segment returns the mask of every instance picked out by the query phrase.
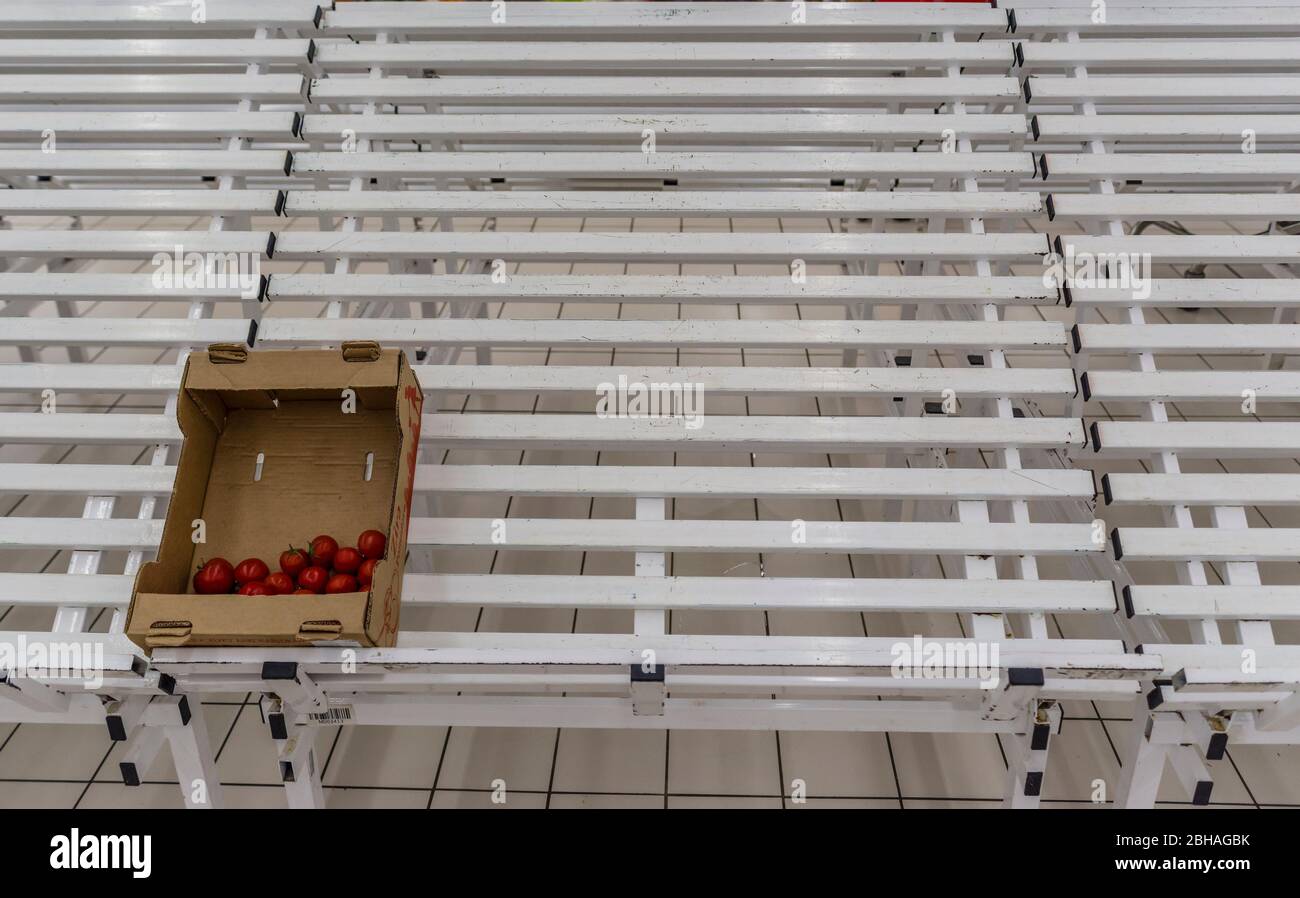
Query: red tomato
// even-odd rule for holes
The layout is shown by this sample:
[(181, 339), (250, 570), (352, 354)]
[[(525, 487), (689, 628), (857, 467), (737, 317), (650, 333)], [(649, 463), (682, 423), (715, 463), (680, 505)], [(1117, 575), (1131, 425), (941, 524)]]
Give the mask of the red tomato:
[(264, 582), (267, 587), (273, 595), (291, 594), (295, 587), (294, 579), (287, 574), (281, 571), (269, 573)]
[(240, 562), (234, 569), (234, 575), (235, 581), (242, 585), (250, 583), (263, 581), (270, 572), (268, 566), (260, 559), (250, 557)]
[(260, 581), (255, 581), (242, 585), (237, 594), (248, 596), (268, 596), (272, 594), (271, 591), (265, 583)]
[(364, 588), (368, 588), (372, 584), (374, 567), (377, 565), (379, 559), (370, 558), (364, 561), (360, 566), (357, 574), (359, 585)]
[(335, 554), (338, 550), (338, 542), (328, 535), (319, 535), (312, 540), (309, 551), (312, 564), (327, 568), (331, 567)]
[(334, 557), (333, 567), (336, 572), (343, 573), (355, 573), (363, 560), (361, 554), (356, 548), (350, 547), (339, 548)]
[(360, 534), (357, 541), (357, 548), (366, 559), (377, 559), (383, 556), (386, 545), (386, 536), (378, 530), (367, 530)]
[(231, 592), (235, 584), (234, 570), (230, 563), (223, 558), (218, 557), (210, 560), (201, 566), (194, 576), (193, 583), (196, 593), (201, 594), (225, 594)]
[(331, 594), (354, 592), (358, 590), (358, 586), (356, 578), (350, 574), (346, 574), (340, 573), (333, 576), (329, 579), (325, 592)]
[(309, 559), (303, 551), (291, 547), (286, 551), (281, 553), (279, 557), (279, 566), (281, 571), (296, 580), (300, 573), (309, 566)]
[(314, 595), (313, 590), (299, 588), (294, 590), (292, 594), (297, 595)]
[(325, 568), (318, 566), (312, 566), (305, 569), (298, 577), (298, 586), (313, 593), (323, 593), (330, 577), (329, 573)]

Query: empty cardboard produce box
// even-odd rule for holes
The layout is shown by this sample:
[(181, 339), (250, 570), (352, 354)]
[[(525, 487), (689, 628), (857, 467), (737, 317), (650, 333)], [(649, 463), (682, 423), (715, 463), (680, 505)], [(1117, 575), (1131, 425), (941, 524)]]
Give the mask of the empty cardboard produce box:
[[(347, 343), (337, 350), (251, 351), (240, 345), (217, 345), (189, 357), (181, 381), (176, 414), (184, 439), (157, 560), (144, 565), (137, 574), (127, 621), (127, 636), (148, 652), (157, 647), (358, 645), (393, 646), (396, 640), (423, 400), (421, 389), (403, 352), (369, 343)], [(259, 557), (275, 571), (279, 553), (291, 546), (305, 547), (316, 534), (330, 534), (348, 546), (367, 528), (385, 532), (388, 544), (367, 591), (336, 594), (255, 596), (195, 594), (192, 579), (198, 566), (220, 556), (235, 564), (247, 557)]]

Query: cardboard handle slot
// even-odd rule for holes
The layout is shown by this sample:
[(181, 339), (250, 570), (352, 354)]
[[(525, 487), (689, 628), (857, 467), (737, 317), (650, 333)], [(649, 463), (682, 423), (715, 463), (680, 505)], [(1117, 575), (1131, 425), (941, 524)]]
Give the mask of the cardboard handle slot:
[(375, 362), (381, 357), (381, 346), (375, 341), (347, 341), (341, 344), (342, 355), (345, 361), (352, 362)]
[(209, 360), (214, 364), (220, 364), (241, 363), (246, 361), (248, 357), (248, 347), (242, 344), (230, 343), (211, 344), (208, 348)]
[(336, 620), (323, 621), (308, 621), (301, 624), (296, 638), (300, 641), (312, 641), (334, 639), (339, 637), (342, 633), (342, 623)]
[(188, 621), (159, 621), (151, 624), (146, 633), (146, 642), (149, 647), (167, 647), (182, 646), (188, 642), (192, 634), (192, 624)]

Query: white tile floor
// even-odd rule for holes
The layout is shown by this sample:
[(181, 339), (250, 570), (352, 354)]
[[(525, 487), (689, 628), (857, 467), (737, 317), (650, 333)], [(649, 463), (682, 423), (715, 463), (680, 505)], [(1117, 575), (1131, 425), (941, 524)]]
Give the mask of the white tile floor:
[[(789, 807), (793, 781), (805, 781), (809, 807), (984, 807), (999, 800), (1007, 765), (998, 736), (885, 734), (373, 727), (322, 731), (319, 735), (325, 791), (330, 807)], [(181, 797), (165, 750), (137, 789), (120, 785), (115, 745), (102, 727), (0, 725), (0, 807), (180, 807)], [(1061, 734), (1053, 740), (1043, 806), (1091, 806), (1095, 779), (1115, 788), (1131, 712), (1125, 705), (1070, 702)], [(270, 736), (254, 696), (213, 696), (202, 704), (230, 806), (284, 807)], [(678, 612), (671, 616), (671, 632), (877, 634), (962, 632), (956, 615), (919, 621), (915, 615)], [(1213, 803), (1233, 807), (1300, 806), (1300, 747), (1234, 747), (1216, 764)], [(621, 612), (422, 610), (403, 617), (407, 629), (626, 631), (631, 620)], [(872, 576), (887, 572), (890, 561), (873, 557), (775, 558), (692, 554), (670, 557), (669, 573), (712, 575), (765, 571), (774, 575)], [(839, 310), (815, 307), (574, 304), (509, 308), (509, 316), (574, 318), (839, 317)], [(839, 364), (838, 356), (803, 353), (677, 352), (502, 352), (497, 358), (519, 363)], [(443, 572), (623, 573), (624, 560), (585, 553), (460, 552), (434, 555), (431, 563)], [(674, 502), (673, 516), (710, 519), (863, 519), (880, 511), (832, 501), (793, 503), (693, 500)], [(444, 513), (498, 516), (612, 516), (619, 507), (608, 500), (448, 501)], [(828, 229), (826, 223), (761, 221), (705, 222), (544, 220), (499, 223), (541, 230), (712, 229)], [(2, 460), (141, 461), (140, 450), (80, 448), (47, 455), (28, 447), (0, 447)], [(834, 403), (767, 400), (709, 404), (711, 412), (834, 414)], [(0, 514), (79, 516), (78, 499), (2, 496)], [(538, 413), (574, 407), (573, 400), (514, 398), (455, 400), (449, 407)], [(184, 304), (157, 303), (132, 309), (86, 303), (82, 315), (183, 316)], [(59, 570), (67, 558), (47, 553), (21, 553), (0, 559), (6, 571)], [(84, 406), (118, 411), (159, 409), (150, 397), (77, 397)], [(0, 628), (48, 627), (49, 612), (0, 607)], [(1058, 618), (1052, 630), (1070, 635), (1117, 636), (1110, 623)], [(533, 453), (531, 463), (613, 462), (611, 453)], [(642, 265), (559, 267), (575, 273), (673, 273), (677, 270)], [(686, 453), (622, 453), (620, 462), (694, 463)], [(1233, 363), (1226, 358), (1161, 358), (1161, 367), (1201, 367)], [(97, 361), (158, 361), (168, 356), (120, 350), (98, 355)], [(1014, 356), (1012, 365), (1067, 365), (1062, 354)], [(711, 464), (774, 464), (782, 458), (709, 455)], [(1069, 316), (1068, 309), (1016, 308), (1010, 317)], [(764, 269), (694, 266), (686, 273), (773, 273)], [(1295, 515), (1269, 509), (1262, 521), (1271, 526), (1295, 526)], [(520, 463), (519, 453), (475, 453), (472, 460)], [(1161, 802), (1188, 804), (1176, 785), (1165, 783)], [(319, 314), (319, 310), (286, 303), (269, 314)], [(1131, 417), (1134, 408), (1097, 408), (1098, 416)], [(945, 569), (945, 558), (919, 559), (935, 575)], [(123, 558), (107, 552), (103, 571), (119, 571)], [(1143, 519), (1139, 511), (1113, 515), (1117, 524)], [(1300, 639), (1300, 627), (1277, 628), (1284, 639)], [(492, 801), (499, 780), (505, 783), (505, 804)], [(47, 349), (44, 360), (65, 360), (61, 349)], [(1295, 583), (1300, 573), (1292, 567), (1277, 575)], [(847, 457), (826, 457), (828, 466), (852, 463)], [(530, 273), (555, 272), (556, 266), (534, 265)], [(118, 515), (134, 515), (133, 503), (123, 502)]]
[[(805, 780), (808, 807), (981, 807), (998, 802), (1006, 767), (997, 736), (957, 735), (585, 730), (382, 727), (356, 727), (321, 734), (325, 795), (329, 807), (796, 807), (789, 796), (793, 780)], [(0, 807), (182, 807), (180, 791), (165, 751), (136, 788), (122, 786), (116, 762), (120, 749), (100, 727), (23, 724), (0, 733)], [(252, 696), (244, 703), (204, 703), (203, 708), (217, 756), (227, 804), (239, 807), (285, 807), (271, 741)], [(1095, 778), (1113, 785), (1119, 774), (1119, 754), (1130, 720), (1095, 716), (1067, 718), (1053, 744), (1043, 806), (1090, 807)], [(1230, 747), (1227, 758), (1214, 764), (1214, 805), (1248, 808), (1266, 806), (1300, 807), (1300, 755), (1294, 747)], [(1189, 804), (1176, 785), (1165, 783), (1160, 801), (1181, 807)], [(506, 783), (504, 805), (491, 801), (499, 781)]]

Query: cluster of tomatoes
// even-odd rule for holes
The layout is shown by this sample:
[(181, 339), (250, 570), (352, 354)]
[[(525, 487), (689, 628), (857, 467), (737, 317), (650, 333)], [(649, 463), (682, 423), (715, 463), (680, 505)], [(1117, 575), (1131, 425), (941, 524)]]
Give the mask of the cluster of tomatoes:
[(252, 596), (329, 594), (347, 593), (369, 588), (375, 566), (384, 554), (387, 539), (381, 531), (367, 530), (358, 536), (356, 547), (341, 547), (333, 537), (325, 535), (315, 537), (306, 551), (290, 547), (278, 557), (279, 570), (272, 572), (267, 564), (259, 558), (248, 558), (235, 565), (223, 558), (213, 558), (202, 565), (193, 577), (195, 592), (201, 594), (236, 594)]

